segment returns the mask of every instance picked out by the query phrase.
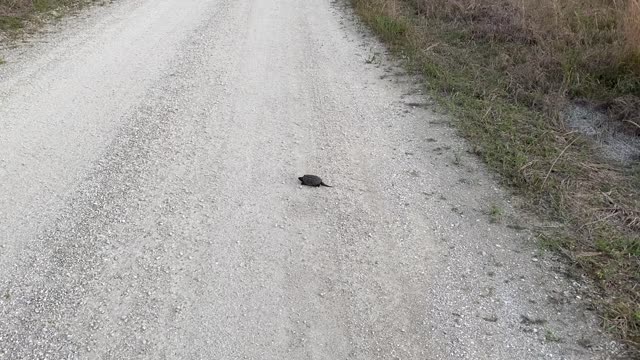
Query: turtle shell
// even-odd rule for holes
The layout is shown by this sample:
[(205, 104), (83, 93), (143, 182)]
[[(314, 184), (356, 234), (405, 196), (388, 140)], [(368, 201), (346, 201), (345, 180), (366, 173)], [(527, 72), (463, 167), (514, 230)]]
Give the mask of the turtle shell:
[(322, 180), (320, 177), (313, 175), (303, 175), (305, 176), (299, 178), (303, 185), (314, 186), (319, 186), (322, 184)]

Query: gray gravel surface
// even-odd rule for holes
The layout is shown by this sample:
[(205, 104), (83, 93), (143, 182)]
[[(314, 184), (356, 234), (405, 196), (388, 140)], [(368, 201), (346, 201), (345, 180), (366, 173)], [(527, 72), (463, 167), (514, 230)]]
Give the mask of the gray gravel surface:
[[(565, 278), (563, 266), (540, 251), (530, 229), (533, 224), (514, 211), (508, 196), (431, 105), (414, 81), (385, 57), (383, 48), (356, 24), (348, 10), (327, 0), (123, 0), (105, 7), (96, 7), (54, 25), (21, 46), (0, 50), (7, 63), (0, 70), (0, 359), (591, 359), (624, 358), (621, 347), (599, 331), (598, 320), (583, 301), (582, 282)], [(296, 178), (306, 173), (321, 175), (334, 188), (302, 188)]]

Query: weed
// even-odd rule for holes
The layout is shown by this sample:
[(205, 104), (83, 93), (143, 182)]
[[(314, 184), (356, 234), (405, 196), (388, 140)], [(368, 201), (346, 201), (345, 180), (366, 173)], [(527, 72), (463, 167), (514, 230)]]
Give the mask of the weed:
[(385, 15), (379, 15), (374, 18), (374, 26), (381, 35), (386, 40), (391, 41), (395, 41), (406, 33), (408, 27), (403, 22)]
[(490, 207), (488, 214), (489, 212), (490, 222), (493, 223), (500, 223), (504, 215), (504, 210), (498, 206), (494, 204)]
[(561, 342), (561, 338), (556, 335), (555, 333), (550, 330), (547, 329), (545, 333), (545, 340), (548, 342)]
[(596, 249), (614, 257), (640, 257), (640, 237), (632, 236), (618, 232), (611, 228), (603, 226), (602, 228), (598, 229), (595, 238), (595, 245)]

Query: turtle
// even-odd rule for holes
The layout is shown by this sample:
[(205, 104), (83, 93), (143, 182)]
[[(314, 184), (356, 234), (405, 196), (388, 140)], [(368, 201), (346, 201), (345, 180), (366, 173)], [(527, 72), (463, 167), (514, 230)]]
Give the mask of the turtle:
[(321, 178), (315, 175), (304, 175), (304, 176), (297, 178), (301, 181), (302, 185), (312, 186), (315, 187), (323, 186), (328, 187), (333, 187), (324, 183)]

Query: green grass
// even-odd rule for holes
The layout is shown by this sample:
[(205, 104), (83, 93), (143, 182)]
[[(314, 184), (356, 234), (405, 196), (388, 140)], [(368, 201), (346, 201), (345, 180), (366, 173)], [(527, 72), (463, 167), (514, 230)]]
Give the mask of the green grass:
[[(592, 18), (579, 12), (568, 24), (589, 33), (588, 44), (571, 48), (573, 42), (551, 44), (557, 47), (553, 52), (544, 53), (545, 45), (527, 39), (527, 31), (495, 30), (490, 18), (488, 30), (478, 25), (484, 20), (465, 21), (464, 17), (419, 15), (418, 0), (389, 1), (385, 0), (351, 0), (358, 14), (404, 61), (408, 68), (424, 77), (424, 85), (430, 94), (451, 116), (452, 120), (474, 147), (479, 156), (515, 191), (527, 199), (528, 208), (538, 213), (542, 218), (564, 224), (563, 228), (539, 234), (540, 247), (560, 252), (569, 258), (576, 272), (590, 275), (601, 290), (602, 299), (595, 303), (603, 316), (605, 327), (640, 349), (640, 294), (637, 289), (640, 278), (640, 193), (640, 165), (630, 169), (603, 161), (588, 139), (566, 130), (560, 120), (559, 106), (572, 98), (584, 98), (596, 102), (605, 102), (622, 95), (640, 95), (640, 55), (619, 61), (607, 52), (612, 43), (612, 18), (601, 18), (596, 24), (588, 25)], [(491, 221), (500, 221), (501, 209), (493, 205), (488, 211)], [(526, 34), (515, 40), (512, 34)], [(449, 0), (433, 0), (438, 4)], [(596, 48), (598, 53), (587, 53)]]
[(5, 31), (13, 31), (21, 29), (24, 27), (24, 19), (20, 17), (14, 16), (0, 16), (0, 30)]
[(34, 7), (37, 11), (44, 12), (49, 11), (66, 3), (68, 3), (68, 1), (63, 1), (41, 0), (34, 0)]
[(489, 212), (490, 222), (493, 223), (497, 223), (501, 222), (504, 215), (504, 210), (495, 204), (490, 207)]
[(596, 249), (605, 253), (609, 256), (615, 258), (640, 257), (640, 237), (636, 236), (630, 236), (607, 227), (603, 227), (597, 231), (595, 241)]
[(403, 22), (385, 15), (381, 14), (374, 17), (373, 22), (373, 26), (384, 39), (388, 41), (394, 41), (398, 39), (404, 35), (407, 30), (407, 26)]

